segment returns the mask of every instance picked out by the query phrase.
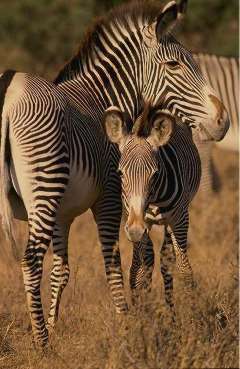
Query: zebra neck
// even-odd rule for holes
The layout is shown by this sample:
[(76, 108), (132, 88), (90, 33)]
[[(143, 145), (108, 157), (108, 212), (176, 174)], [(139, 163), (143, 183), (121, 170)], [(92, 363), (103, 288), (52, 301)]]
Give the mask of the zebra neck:
[(98, 41), (98, 45), (85, 55), (80, 51), (60, 73), (55, 82), (71, 99), (78, 108), (86, 114), (93, 116), (95, 119), (100, 120), (106, 108), (113, 105), (117, 106), (126, 113), (127, 122), (132, 123), (140, 113), (142, 105), (142, 96), (144, 81), (144, 55), (140, 38), (139, 26), (133, 30), (120, 30), (116, 24), (112, 34), (107, 30)]
[(176, 199), (180, 199), (182, 195), (183, 189), (183, 185), (181, 175), (181, 169), (179, 165), (178, 159), (174, 149), (171, 145), (167, 145), (163, 148), (160, 148), (158, 154), (158, 160), (159, 170), (155, 179), (153, 187), (151, 189), (152, 194), (149, 199), (149, 203), (157, 206), (162, 213), (168, 212), (171, 208), (173, 203), (176, 203)]
[(121, 70), (119, 68), (119, 75), (109, 74), (107, 70), (101, 71), (101, 75), (97, 75), (99, 68), (93, 65), (91, 70), (87, 70), (85, 69), (74, 78), (74, 80), (68, 80), (60, 84), (59, 87), (70, 98), (74, 105), (76, 107), (81, 110), (84, 114), (94, 117), (97, 121), (101, 120), (105, 110), (110, 106), (116, 106), (126, 113), (127, 123), (134, 121), (140, 113), (142, 102), (141, 93), (137, 87), (138, 83), (136, 83), (137, 78), (132, 75), (121, 74)]

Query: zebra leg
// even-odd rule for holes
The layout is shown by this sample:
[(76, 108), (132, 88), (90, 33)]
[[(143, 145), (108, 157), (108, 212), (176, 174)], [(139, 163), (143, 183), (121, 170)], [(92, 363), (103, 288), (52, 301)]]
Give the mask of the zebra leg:
[(135, 297), (136, 299), (140, 293), (145, 292), (150, 292), (151, 288), (153, 267), (154, 267), (154, 255), (153, 244), (148, 234), (146, 232), (143, 236), (141, 241), (137, 243), (134, 243), (133, 250), (133, 255), (132, 264), (130, 270), (130, 277), (129, 281), (133, 296), (133, 302), (135, 302)]
[(25, 289), (26, 293), (28, 309), (30, 317), (34, 339), (35, 343), (40, 346), (45, 346), (48, 340), (48, 332), (46, 328), (41, 300), (40, 289), (41, 277), (42, 279), (43, 262), (44, 256), (50, 243), (52, 235), (52, 231), (54, 223), (54, 216), (49, 211), (47, 216), (48, 224), (45, 228), (43, 224), (43, 219), (46, 214), (46, 210), (42, 213), (38, 212), (29, 214), (29, 237), (26, 250), (23, 257), (21, 264)]
[(62, 293), (68, 282), (69, 278), (70, 271), (68, 261), (68, 239), (70, 224), (72, 223), (64, 224), (57, 222), (55, 225), (53, 232), (53, 266), (50, 279), (51, 283), (51, 304), (49, 313), (48, 317), (47, 326), (48, 330), (53, 330), (53, 329), (58, 318), (59, 308)]
[(165, 295), (165, 299), (166, 303), (169, 307), (173, 315), (173, 320), (175, 319), (175, 315), (173, 299), (173, 283), (172, 270), (172, 266), (175, 265), (175, 256), (173, 248), (172, 239), (170, 234), (167, 229), (167, 227), (165, 227), (165, 233), (164, 240), (160, 253), (160, 268), (164, 283)]
[(117, 313), (121, 313), (127, 311), (127, 305), (124, 293), (123, 275), (122, 274), (119, 244), (119, 232), (122, 209), (119, 187), (117, 192), (114, 191), (114, 186), (111, 187), (104, 191), (103, 196), (97, 202), (92, 209), (95, 220), (98, 228), (99, 238), (104, 259), (106, 275), (112, 297)]
[(187, 237), (189, 225), (189, 219), (188, 212), (184, 211), (181, 216), (177, 221), (174, 221), (173, 226), (169, 227), (169, 233), (170, 233), (175, 252), (177, 265), (180, 272), (182, 276), (184, 284), (186, 291), (190, 291), (194, 287), (193, 274), (192, 269), (190, 263), (188, 259), (187, 250)]

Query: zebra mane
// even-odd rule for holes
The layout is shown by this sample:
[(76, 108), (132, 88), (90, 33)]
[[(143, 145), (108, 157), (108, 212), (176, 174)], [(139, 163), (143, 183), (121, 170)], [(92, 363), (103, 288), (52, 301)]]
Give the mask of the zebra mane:
[(143, 108), (142, 112), (136, 120), (132, 129), (132, 133), (137, 136), (140, 137), (147, 137), (150, 133), (154, 119), (160, 114), (165, 116), (167, 119), (167, 116), (170, 120), (182, 125), (182, 122), (173, 115), (169, 110), (163, 109), (162, 109), (160, 105), (152, 105), (152, 102), (145, 102), (143, 106)]
[(160, 110), (160, 105), (154, 106), (151, 101), (150, 103), (149, 101), (144, 103), (142, 112), (141, 113), (135, 122), (133, 127), (132, 129), (132, 133), (139, 137), (147, 137), (150, 133), (151, 127), (152, 129), (151, 122), (152, 120), (156, 114), (160, 111), (168, 116), (172, 116), (169, 111), (164, 110)]
[(79, 62), (87, 59), (91, 54), (95, 46), (97, 46), (100, 41), (100, 37), (108, 30), (110, 30), (112, 25), (119, 23), (124, 27), (130, 31), (132, 24), (138, 25), (138, 19), (142, 19), (150, 23), (154, 21), (163, 7), (162, 2), (154, 1), (138, 0), (120, 5), (109, 11), (106, 15), (96, 18), (92, 25), (86, 32), (85, 36), (80, 44), (78, 51), (63, 67), (58, 73), (58, 74), (54, 81), (57, 84), (67, 79), (72, 78), (79, 69)]

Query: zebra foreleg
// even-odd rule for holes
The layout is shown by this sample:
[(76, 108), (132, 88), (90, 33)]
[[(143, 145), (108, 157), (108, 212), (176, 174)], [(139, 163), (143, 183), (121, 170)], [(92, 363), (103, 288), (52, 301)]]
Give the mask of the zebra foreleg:
[(46, 229), (41, 226), (42, 218), (42, 214), (34, 214), (29, 216), (29, 237), (27, 247), (23, 258), (21, 264), (26, 295), (27, 299), (28, 311), (29, 311), (33, 334), (35, 343), (39, 346), (45, 346), (48, 340), (48, 332), (45, 323), (41, 299), (40, 289), (43, 267), (43, 259), (50, 242), (52, 235), (51, 226)]
[(152, 241), (147, 233), (145, 233), (140, 242), (133, 244), (133, 255), (132, 264), (130, 270), (130, 287), (132, 291), (133, 303), (135, 303), (137, 298), (143, 293), (150, 292), (151, 288), (153, 267), (154, 267), (154, 253)]
[(62, 293), (68, 282), (69, 278), (70, 271), (68, 261), (68, 239), (70, 224), (64, 224), (57, 222), (55, 225), (53, 233), (53, 266), (50, 279), (51, 283), (51, 304), (49, 313), (48, 317), (47, 326), (48, 330), (53, 330), (56, 322), (58, 318), (59, 308)]
[(194, 286), (193, 274), (191, 266), (188, 258), (187, 251), (187, 237), (189, 225), (189, 217), (187, 212), (183, 212), (181, 218), (174, 222), (172, 226), (168, 228), (174, 248), (176, 259), (178, 269), (182, 277), (186, 291), (191, 291)]
[(121, 216), (121, 201), (119, 197), (119, 192), (115, 199), (113, 193), (110, 189), (96, 204), (92, 209), (96, 223), (98, 228), (99, 238), (102, 250), (104, 260), (106, 276), (110, 289), (112, 297), (117, 313), (121, 313), (127, 311), (127, 304), (124, 293), (123, 275), (122, 274), (119, 244), (119, 231)]
[(161, 248), (160, 255), (160, 268), (164, 283), (165, 295), (165, 299), (167, 306), (169, 306), (170, 310), (172, 313), (173, 320), (175, 320), (175, 314), (173, 298), (173, 281), (172, 270), (176, 260), (171, 237), (165, 226), (165, 235), (163, 244)]

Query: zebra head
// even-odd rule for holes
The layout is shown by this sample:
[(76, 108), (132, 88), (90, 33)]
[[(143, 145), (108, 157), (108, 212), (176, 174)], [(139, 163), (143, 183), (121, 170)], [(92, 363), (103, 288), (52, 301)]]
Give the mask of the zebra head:
[(186, 123), (197, 131), (201, 141), (210, 140), (219, 141), (224, 137), (229, 127), (229, 121), (228, 114), (223, 104), (212, 88), (206, 82), (198, 66), (191, 55), (169, 32), (173, 27), (178, 19), (181, 18), (185, 10), (187, 1), (181, 1), (178, 6), (175, 1), (170, 1), (158, 16), (154, 22), (142, 25), (142, 46), (145, 62), (143, 73), (143, 97), (146, 102), (150, 100), (155, 104), (160, 104), (163, 109), (167, 109), (175, 116), (179, 117)]
[(125, 229), (128, 239), (134, 242), (139, 242), (144, 233), (148, 228), (146, 212), (149, 206), (149, 202), (152, 186), (154, 186), (154, 174), (160, 171), (157, 155), (157, 151), (159, 147), (167, 144), (171, 137), (175, 126), (175, 118), (168, 112), (163, 111), (159, 109), (154, 109), (147, 106), (143, 113), (135, 124), (132, 132), (128, 134), (126, 125), (122, 113), (117, 107), (111, 107), (106, 110), (104, 117), (104, 126), (106, 134), (111, 142), (118, 144), (121, 155), (119, 163), (119, 173), (121, 177), (122, 187), (122, 196), (123, 204), (127, 214), (127, 219)]

